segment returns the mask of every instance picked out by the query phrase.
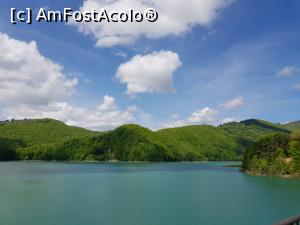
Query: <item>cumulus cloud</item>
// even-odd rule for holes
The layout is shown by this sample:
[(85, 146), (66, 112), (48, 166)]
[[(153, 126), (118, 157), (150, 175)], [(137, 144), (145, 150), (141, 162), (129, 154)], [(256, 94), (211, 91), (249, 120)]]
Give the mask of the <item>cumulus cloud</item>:
[(19, 105), (4, 109), (2, 112), (2, 117), (6, 119), (10, 119), (39, 118), (51, 118), (63, 121), (69, 125), (84, 127), (89, 129), (96, 130), (109, 130), (124, 124), (129, 123), (135, 122), (134, 114), (137, 109), (135, 106), (129, 107), (123, 110), (118, 109), (114, 98), (106, 95), (103, 100), (99, 107), (93, 108), (92, 109), (83, 107), (75, 107), (65, 102), (52, 102), (45, 105), (34, 106), (28, 105)]
[(238, 96), (238, 97), (232, 99), (228, 101), (224, 104), (224, 108), (227, 109), (231, 109), (243, 106), (245, 103), (244, 98), (242, 96)]
[(118, 108), (114, 97), (107, 95), (104, 96), (102, 101), (96, 108), (75, 107), (62, 100), (72, 94), (77, 83), (77, 79), (69, 79), (63, 72), (62, 66), (41, 55), (35, 42), (28, 43), (11, 38), (7, 34), (0, 33), (0, 104), (5, 107), (0, 110), (0, 117), (5, 119), (44, 118), (51, 118), (63, 121), (70, 125), (74, 125), (96, 130), (106, 130), (114, 128), (123, 124), (135, 121), (134, 114), (138, 108), (135, 105), (122, 110)]
[(227, 117), (223, 119), (221, 123), (223, 124), (232, 122), (236, 121), (236, 119), (231, 117)]
[(215, 122), (216, 116), (219, 112), (216, 110), (208, 107), (204, 107), (206, 108), (196, 110), (195, 113), (194, 111), (190, 117), (188, 117), (187, 122), (190, 123), (194, 124), (199, 123), (211, 123)]
[[(171, 120), (162, 124), (161, 128), (174, 127), (180, 127), (189, 125), (206, 124), (214, 124), (218, 122), (217, 115), (218, 117), (219, 111), (209, 107), (205, 107), (205, 108), (196, 110), (188, 117), (184, 119), (178, 119), (177, 119), (178, 117), (180, 115), (175, 114), (178, 115), (173, 119), (176, 119), (178, 120)], [(171, 117), (170, 117), (171, 119), (173, 118)]]
[(296, 67), (291, 66), (287, 66), (285, 67), (284, 67), (277, 72), (277, 76), (282, 77), (288, 77), (292, 76), (296, 73), (297, 69)]
[(165, 128), (181, 127), (189, 125), (190, 124), (187, 124), (185, 120), (174, 120), (176, 121), (171, 121), (164, 123), (156, 129), (154, 130), (157, 130)]
[(175, 72), (182, 64), (178, 55), (178, 54), (171, 51), (161, 51), (159, 52), (154, 52), (150, 54), (146, 55), (138, 55), (134, 56), (131, 60), (120, 65), (117, 71), (116, 76), (120, 81), (121, 83), (125, 83), (127, 86), (127, 90), (126, 94), (130, 95), (139, 93), (148, 92), (174, 92), (173, 83), (173, 76)]
[(117, 108), (114, 97), (106, 95), (105, 95), (103, 99), (103, 102), (100, 104), (99, 109), (102, 111), (106, 111), (113, 110)]
[(235, 0), (189, 0), (188, 3), (184, 1), (164, 0), (149, 0), (145, 1), (137, 0), (116, 0), (112, 1), (102, 0), (85, 0), (80, 8), (81, 11), (89, 11), (92, 9), (99, 11), (102, 7), (110, 11), (128, 11), (129, 8), (136, 10), (143, 11), (148, 8), (153, 8), (158, 11), (159, 17), (157, 21), (153, 23), (146, 22), (138, 23), (109, 23), (105, 22), (97, 23), (74, 23), (80, 32), (94, 36), (96, 39), (96, 46), (101, 47), (109, 47), (117, 45), (125, 45), (133, 43), (138, 38), (142, 36), (152, 39), (173, 35), (177, 36), (185, 33), (197, 25), (205, 27), (213, 23), (223, 9)]
[(195, 110), (191, 115), (185, 118), (181, 119), (180, 119), (178, 114), (176, 112), (176, 117), (173, 117), (173, 115), (169, 116), (169, 121), (168, 121), (157, 126), (160, 129), (174, 127), (181, 127), (191, 125), (204, 125), (202, 124), (214, 125), (214, 126), (231, 122), (237, 121), (237, 119), (232, 117), (228, 117), (222, 118), (220, 115), (220, 111), (217, 110), (213, 108), (207, 107), (204, 108)]
[(36, 42), (26, 42), (14, 39), (5, 34), (0, 32), (0, 103), (5, 104), (17, 104), (19, 103), (34, 104), (40, 105), (59, 99), (63, 98), (71, 94), (78, 82), (77, 78), (69, 79), (64, 75), (62, 66), (41, 55), (38, 50)]

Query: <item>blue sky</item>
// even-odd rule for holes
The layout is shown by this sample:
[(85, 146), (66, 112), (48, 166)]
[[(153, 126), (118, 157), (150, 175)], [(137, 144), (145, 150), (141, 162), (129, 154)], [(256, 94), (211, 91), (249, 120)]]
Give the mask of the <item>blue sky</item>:
[[(203, 7), (195, 8), (194, 14), (210, 15), (206, 12), (214, 12), (215, 16), (207, 16), (207, 21), (196, 17), (187, 18), (185, 12), (193, 13), (192, 8), (186, 9), (182, 8), (182, 14), (177, 14), (178, 20), (171, 20), (163, 26), (155, 25), (149, 28), (129, 27), (127, 31), (133, 37), (133, 41), (124, 45), (119, 43), (108, 46), (96, 46), (97, 41), (102, 41), (104, 36), (115, 35), (117, 30), (108, 26), (104, 34), (98, 32), (96, 26), (81, 25), (88, 34), (78, 31), (80, 26), (61, 23), (39, 23), (14, 25), (10, 23), (10, 8), (24, 9), (28, 7), (34, 10), (44, 7), (50, 10), (60, 10), (65, 7), (76, 9), (87, 7), (92, 0), (66, 2), (62, 1), (15, 1), (2, 0), (0, 11), (0, 32), (8, 38), (2, 58), (8, 57), (10, 47), (17, 55), (13, 40), (22, 43), (19, 48), (29, 68), (40, 67), (33, 62), (35, 57), (42, 57), (61, 67), (58, 80), (49, 92), (36, 90), (29, 85), (38, 81), (38, 88), (51, 79), (51, 70), (47, 79), (48, 72), (32, 74), (28, 71), (20, 73), (14, 68), (8, 68), (8, 61), (0, 62), (0, 77), (11, 85), (0, 88), (0, 104), (2, 109), (0, 113), (2, 119), (51, 117), (63, 120), (69, 124), (100, 130), (110, 129), (124, 123), (138, 123), (153, 129), (170, 126), (207, 123), (216, 125), (225, 121), (261, 118), (275, 122), (299, 120), (300, 116), (300, 4), (299, 0), (271, 0), (261, 1), (257, 0), (215, 1), (201, 0)], [(160, 67), (170, 66), (169, 70), (155, 66), (143, 71), (142, 62), (161, 58), (166, 60)], [(140, 90), (127, 88), (133, 79), (145, 79)], [(170, 4), (170, 8), (165, 8), (161, 16), (172, 17), (177, 4)], [(37, 53), (31, 57), (28, 46), (31, 41), (36, 42)], [(15, 83), (18, 78), (10, 74), (28, 77), (25, 83)], [(179, 30), (169, 28), (178, 23), (182, 26)], [(10, 96), (5, 94), (8, 88), (15, 93)], [(29, 94), (27, 99), (22, 91), (28, 89)], [(127, 7), (123, 0), (117, 0), (121, 5)], [(99, 5), (105, 5), (102, 0), (98, 0)], [(139, 0), (130, 0), (133, 5)], [(125, 33), (116, 33), (122, 38)], [(192, 5), (198, 2), (190, 0)], [(153, 0), (160, 8), (158, 1)], [(138, 69), (132, 73), (132, 68)], [(155, 33), (153, 38), (151, 32)]]

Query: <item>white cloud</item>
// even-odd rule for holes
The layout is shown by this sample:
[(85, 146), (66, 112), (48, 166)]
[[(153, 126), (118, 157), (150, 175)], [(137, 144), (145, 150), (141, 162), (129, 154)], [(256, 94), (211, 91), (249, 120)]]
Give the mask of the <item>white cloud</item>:
[(227, 109), (231, 109), (243, 106), (245, 103), (245, 102), (242, 96), (239, 96), (235, 98), (230, 100), (224, 104), (224, 108)]
[(231, 117), (227, 117), (223, 119), (221, 123), (223, 124), (232, 122), (236, 121), (236, 119)]
[(300, 83), (296, 84), (294, 87), (295, 89), (299, 89), (300, 91)]
[(218, 110), (208, 107), (207, 107), (200, 109), (196, 110), (189, 116), (183, 119), (178, 119), (179, 115), (177, 114), (173, 114), (177, 116), (175, 117), (169, 117), (169, 119), (170, 120), (155, 127), (159, 127), (159, 129), (174, 127), (181, 127), (191, 125), (201, 125), (205, 124), (212, 125), (214, 126), (231, 122), (237, 121), (237, 119), (232, 117), (226, 117), (222, 119), (220, 116), (220, 112)]
[(165, 123), (158, 127), (164, 128), (173, 127), (180, 127), (189, 125), (206, 124), (216, 124), (218, 121), (217, 116), (219, 113), (218, 111), (212, 108), (206, 107), (205, 108), (196, 110), (188, 117), (184, 119), (178, 119), (179, 115), (178, 115), (169, 121)]
[(147, 92), (174, 92), (173, 83), (173, 77), (174, 73), (182, 64), (178, 55), (178, 54), (171, 51), (161, 51), (159, 52), (154, 52), (150, 54), (146, 55), (138, 55), (134, 56), (131, 60), (120, 65), (117, 71), (116, 76), (121, 82), (127, 84), (127, 90), (126, 94), (132, 95), (133, 94)]
[(38, 50), (36, 42), (33, 41), (29, 43), (11, 38), (7, 35), (0, 32), (0, 103), (5, 104), (16, 104), (21, 103), (38, 105), (45, 104), (52, 101), (64, 98), (72, 93), (78, 82), (77, 78), (69, 79), (64, 75), (62, 66), (41, 55)]
[(133, 43), (138, 38), (142, 36), (152, 39), (173, 35), (178, 36), (187, 32), (197, 25), (205, 27), (213, 23), (223, 9), (227, 6), (231, 4), (234, 0), (189, 0), (188, 3), (185, 1), (163, 0), (149, 0), (145, 1), (137, 0), (85, 0), (80, 8), (81, 11), (89, 11), (92, 9), (99, 11), (102, 7), (110, 11), (127, 11), (131, 9), (143, 11), (148, 8), (153, 8), (158, 11), (159, 16), (157, 21), (153, 23), (146, 22), (138, 23), (110, 23), (106, 22), (96, 23), (92, 22), (88, 23), (75, 23), (79, 31), (85, 34), (93, 35), (97, 41), (96, 46), (101, 47), (109, 47), (117, 45), (124, 45)]
[(288, 77), (292, 76), (296, 73), (297, 69), (296, 67), (291, 66), (287, 66), (281, 69), (277, 72), (277, 76), (282, 77)]
[(33, 118), (51, 118), (63, 121), (69, 125), (84, 127), (89, 129), (98, 130), (108, 130), (117, 127), (126, 123), (130, 123), (135, 122), (134, 113), (137, 110), (136, 106), (129, 107), (125, 110), (121, 110), (115, 105), (115, 101), (113, 97), (105, 95), (103, 101), (100, 106), (100, 108), (91, 109), (82, 107), (74, 107), (64, 102), (53, 102), (46, 105), (33, 106), (27, 105), (19, 105), (4, 109), (2, 112), (2, 117), (6, 119), (10, 119), (12, 118), (16, 119)]
[(106, 111), (113, 110), (117, 108), (114, 97), (106, 95), (105, 95), (103, 99), (103, 102), (100, 104), (99, 109), (102, 111)]
[(196, 110), (195, 113), (194, 111), (190, 117), (188, 117), (187, 122), (192, 124), (201, 123), (211, 123), (215, 122), (216, 118), (216, 114), (217, 116), (219, 112), (216, 110), (208, 107), (204, 107), (206, 108)]
[(53, 62), (40, 54), (38, 50), (35, 42), (28, 43), (11, 38), (7, 34), (0, 33), (0, 104), (5, 107), (0, 110), (0, 118), (8, 119), (41, 118), (51, 118), (63, 121), (70, 125), (74, 125), (96, 130), (105, 130), (114, 128), (123, 124), (135, 121), (134, 114), (137, 109), (136, 105), (123, 110), (118, 109), (115, 99), (111, 96), (105, 95), (100, 105), (94, 108), (75, 107), (61, 100), (72, 94), (77, 83), (77, 79), (69, 79), (64, 75), (62, 66)]
[(171, 121), (161, 124), (163, 125), (158, 128), (154, 130), (157, 130), (165, 128), (180, 127), (186, 126), (190, 124), (185, 123), (187, 122), (183, 120), (177, 120), (175, 121)]
[(133, 43), (134, 41), (135, 40), (131, 37), (125, 36), (117, 37), (119, 36), (110, 36), (106, 37), (102, 37), (101, 39), (97, 40), (96, 45), (98, 47), (109, 47), (119, 45), (128, 45)]

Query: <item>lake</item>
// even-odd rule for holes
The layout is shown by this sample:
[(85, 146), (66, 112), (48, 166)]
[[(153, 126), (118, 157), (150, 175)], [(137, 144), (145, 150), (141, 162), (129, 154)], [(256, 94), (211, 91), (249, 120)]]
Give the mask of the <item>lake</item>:
[(251, 177), (239, 172), (239, 168), (225, 167), (223, 163), (93, 163), (18, 162), (0, 162), (0, 225), (7, 225), (222, 225), (267, 225), (279, 220), (300, 213), (300, 180), (263, 177)]

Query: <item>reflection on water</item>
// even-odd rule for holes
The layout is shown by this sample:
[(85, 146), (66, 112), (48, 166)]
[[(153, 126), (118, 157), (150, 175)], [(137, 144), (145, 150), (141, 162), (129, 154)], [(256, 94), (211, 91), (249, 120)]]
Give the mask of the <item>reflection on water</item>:
[[(201, 162), (179, 163), (129, 163), (125, 162), (109, 163), (63, 163), (57, 162), (53, 163), (45, 162), (3, 162), (2, 165), (9, 164), (13, 164), (16, 166), (8, 166), (9, 171), (4, 170), (8, 167), (5, 167), (4, 165), (0, 171), (0, 176), (8, 173), (11, 174), (13, 173), (17, 175), (24, 174), (34, 174), (77, 173), (94, 173), (117, 172), (160, 172), (168, 172), (166, 171), (175, 172), (193, 171), (206, 170), (219, 170), (231, 172), (238, 172), (240, 168), (234, 167), (229, 167), (232, 165), (239, 165), (241, 162)], [(1, 162), (0, 167), (1, 169)]]

